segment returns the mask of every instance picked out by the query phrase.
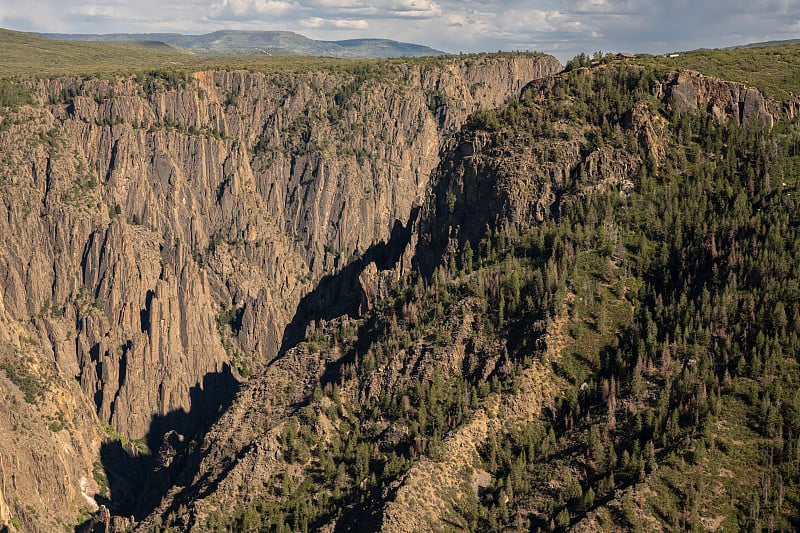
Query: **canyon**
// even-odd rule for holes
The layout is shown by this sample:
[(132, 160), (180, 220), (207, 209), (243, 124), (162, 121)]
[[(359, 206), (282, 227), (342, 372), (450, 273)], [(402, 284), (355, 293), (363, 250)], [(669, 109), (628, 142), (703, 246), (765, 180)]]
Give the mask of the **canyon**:
[[(121, 457), (157, 450), (167, 430), (193, 436), (232, 397), (243, 377), (260, 373), (279, 353), (300, 301), (319, 281), (389, 237), (395, 224), (408, 225), (414, 206), (422, 204), (442, 145), (477, 108), (498, 106), (532, 80), (561, 70), (554, 57), (515, 55), (442, 60), (437, 64), (410, 64), (367, 71), (267, 75), (224, 71), (198, 72), (177, 81), (160, 78), (114, 80), (62, 78), (24, 82), (35, 103), (2, 116), (0, 140), (3, 146), (3, 249), (0, 255), (4, 360), (38, 388), (33, 402), (25, 402), (8, 382), (5, 428), (17, 427), (1, 451), (3, 490), (0, 521), (20, 516), (25, 526), (52, 527), (50, 520), (70, 521), (77, 506), (93, 509), (103, 471), (99, 464), (104, 439), (111, 433), (126, 443)], [(52, 431), (40, 419), (52, 419), (67, 430)], [(125, 478), (125, 471), (107, 474)]]
[(688, 70), (606, 59), (589, 68), (568, 69), (544, 54), (501, 53), (377, 62), (337, 61), (307, 69), (158, 69), (123, 75), (29, 77), (6, 82), (19, 101), (0, 110), (0, 370), (0, 524), (10, 531), (258, 531), (587, 530), (758, 527), (768, 519), (786, 528), (796, 526), (799, 404), (793, 358), (800, 321), (793, 234), (797, 159), (798, 99), (775, 99), (750, 86)]

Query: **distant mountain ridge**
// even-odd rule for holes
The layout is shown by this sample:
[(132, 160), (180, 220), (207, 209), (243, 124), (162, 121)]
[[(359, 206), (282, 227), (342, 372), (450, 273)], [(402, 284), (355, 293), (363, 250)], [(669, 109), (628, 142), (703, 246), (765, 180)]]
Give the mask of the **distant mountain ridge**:
[(724, 48), (727, 49), (750, 48), (768, 47), (790, 45), (795, 45), (800, 44), (800, 39), (790, 39), (786, 40), (776, 40), (757, 42), (749, 43), (741, 45), (736, 45)]
[(291, 31), (244, 31), (223, 30), (200, 35), (187, 35), (175, 33), (155, 33), (75, 34), (43, 33), (39, 35), (58, 40), (103, 42), (140, 41), (157, 42), (179, 47), (200, 55), (305, 55), (344, 58), (374, 58), (411, 57), (441, 55), (446, 53), (426, 46), (385, 39), (355, 39), (335, 41), (323, 41), (311, 39)]

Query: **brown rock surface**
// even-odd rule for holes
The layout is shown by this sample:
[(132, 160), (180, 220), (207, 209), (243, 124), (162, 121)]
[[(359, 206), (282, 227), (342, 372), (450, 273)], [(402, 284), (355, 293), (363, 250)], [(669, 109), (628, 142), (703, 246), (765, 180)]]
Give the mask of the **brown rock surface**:
[[(614, 135), (632, 140), (597, 145), (582, 124), (560, 119), (534, 143), (526, 142), (527, 130), (518, 127), (500, 141), (482, 127), (469, 128), (447, 142), (432, 178), (432, 190), (418, 217), (411, 220), (412, 235), (395, 271), (382, 269), (366, 255), (347, 264), (358, 271), (349, 278), (368, 305), (378, 299), (386, 279), (416, 261), (429, 270), (431, 283), (436, 283), (434, 270), (444, 255), (457, 249), (464, 241), (482, 235), (487, 226), (530, 225), (541, 219), (544, 209), (558, 209), (557, 199), (567, 194), (589, 194), (595, 189), (630, 190), (630, 176), (647, 163), (647, 156), (664, 157), (667, 139), (663, 138), (665, 119), (645, 105), (635, 107), (615, 125)], [(137, 527), (144, 532), (159, 526), (163, 518), (191, 530), (209, 517), (264, 498), (269, 483), (285, 473), (302, 478), (285, 459), (279, 437), (288, 417), (303, 409), (312, 409), (322, 418), (326, 397), (314, 399), (311, 392), (326, 371), (326, 364), (338, 362), (342, 354), (323, 348), (312, 353), (302, 344), (275, 361), (245, 386), (231, 406), (192, 451), (166, 499)], [(558, 379), (547, 364), (534, 364), (521, 378), (519, 390), (500, 397), (444, 437), (444, 458), (421, 457), (397, 482), (392, 495), (383, 494), (378, 504), (382, 521), (377, 527), (398, 531), (447, 529), (453, 526), (451, 509), (469, 493), (464, 489), (487, 484), (475, 454), (496, 428), (517, 425), (537, 415), (558, 391)], [(459, 374), (464, 367), (482, 366), (486, 376), (502, 362), (503, 346), (470, 346), (473, 359), (480, 352), (480, 365), (464, 362), (467, 345), (483, 337), (473, 329), (468, 303), (461, 309), (451, 309), (442, 326), (451, 340), (440, 354), (414, 345), (397, 350), (385, 367), (376, 368), (360, 386), (341, 379), (341, 395), (353, 403), (380, 396), (381, 392), (400, 390), (398, 382)], [(543, 339), (550, 358), (557, 358), (562, 346), (563, 316), (548, 324)], [(697, 105), (713, 114), (712, 102), (720, 102), (727, 82), (708, 82)], [(556, 80), (552, 78), (532, 84), (528, 105), (542, 104)], [(350, 527), (342, 517), (331, 517), (324, 530)], [(580, 190), (568, 187), (573, 171), (585, 173)], [(400, 425), (386, 428), (386, 438), (404, 432)], [(315, 326), (312, 321), (304, 331), (313, 339)], [(316, 431), (324, 441), (324, 423)], [(717, 119), (731, 120), (733, 110)], [(322, 301), (333, 304), (328, 294)]]
[[(25, 82), (34, 95), (34, 105), (3, 111), (0, 132), (0, 233), (0, 297), (4, 319), (0, 327), (5, 360), (46, 381), (36, 402), (7, 410), (2, 424), (0, 522), (21, 519), (28, 529), (51, 529), (44, 515), (72, 524), (83, 504), (93, 508), (92, 499), (100, 489), (93, 477), (106, 422), (124, 442), (129, 437), (158, 448), (162, 434), (170, 428), (189, 433), (215, 417), (220, 398), (228, 398), (241, 371), (261, 371), (278, 352), (285, 330), (303, 296), (323, 277), (388, 237), (396, 221), (406, 224), (413, 206), (422, 203), (443, 142), (478, 106), (496, 106), (518, 93), (527, 82), (561, 69), (554, 57), (516, 55), (445, 59), (435, 63), (393, 64), (369, 74), (341, 71), (280, 74), (217, 71), (196, 73), (186, 80), (126, 78), (113, 81), (67, 78)], [(54, 432), (37, 419), (69, 411), (67, 429)], [(19, 403), (20, 383), (2, 380), (6, 401)], [(23, 434), (41, 445), (26, 456)], [(125, 492), (124, 471), (110, 487)]]
[[(244, 72), (200, 72), (183, 81), (127, 79), (110, 81), (69, 78), (28, 82), (37, 103), (0, 114), (0, 232), (0, 392), (0, 523), (20, 522), (25, 530), (48, 531), (75, 523), (81, 509), (95, 510), (108, 472), (112, 499), (137, 490), (125, 470), (144, 444), (160, 451), (148, 487), (165, 501), (139, 500), (140, 512), (156, 506), (176, 519), (189, 515), (169, 506), (191, 500), (193, 521), (246, 494), (242, 490), (282, 470), (279, 436), (288, 413), (310, 395), (326, 363), (299, 346), (275, 360), (291, 326), (314, 329), (298, 313), (313, 290), (332, 315), (364, 311), (416, 262), (431, 270), (443, 254), (492, 226), (533, 223), (552, 207), (573, 172), (584, 172), (595, 188), (628, 187), (627, 177), (645, 162), (642, 154), (663, 157), (662, 119), (643, 106), (633, 110), (622, 126), (643, 148), (637, 155), (611, 145), (593, 146), (583, 130), (565, 120), (553, 123), (551, 141), (497, 147), (485, 130), (454, 135), (477, 107), (497, 107), (535, 80), (560, 70), (556, 59), (538, 56), (497, 56), (391, 65), (370, 73), (339, 71), (269, 75)], [(771, 105), (755, 90), (687, 72), (666, 77), (653, 91), (681, 113), (704, 108), (718, 119), (772, 125)], [(399, 381), (420, 355), (409, 349), (405, 361), (377, 376), (370, 390), (378, 391)], [(444, 366), (458, 368), (465, 343), (459, 324), (447, 324), (458, 340)], [(109, 467), (105, 424), (129, 463)], [(181, 457), (183, 438), (221, 418), (193, 447), (196, 453)], [(556, 77), (530, 84), (529, 98), (545, 98)], [(224, 414), (217, 410), (228, 403), (244, 373), (256, 374)], [(336, 285), (326, 275), (353, 267)], [(141, 528), (156, 527), (159, 515), (150, 515)], [(409, 243), (389, 243), (397, 229)], [(418, 368), (439, 368), (441, 361), (428, 361)], [(226, 498), (213, 500), (214, 487)]]

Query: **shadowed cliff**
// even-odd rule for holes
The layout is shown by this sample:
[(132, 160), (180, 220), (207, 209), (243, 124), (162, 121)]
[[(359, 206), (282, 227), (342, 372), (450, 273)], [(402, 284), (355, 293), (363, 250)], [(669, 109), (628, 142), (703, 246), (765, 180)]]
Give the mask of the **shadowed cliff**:
[[(125, 440), (147, 441), (154, 453), (171, 429), (190, 435), (205, 427), (190, 391), (227, 364), (235, 377), (261, 373), (282, 349), (298, 342), (310, 321), (342, 312), (358, 315), (362, 297), (343, 297), (361, 266), (324, 282), (321, 290), (298, 306), (326, 275), (357, 257), (368, 274), (396, 250), (383, 250), (378, 243), (393, 241), (395, 221), (408, 221), (415, 206), (422, 203), (443, 142), (479, 107), (499, 105), (533, 79), (561, 69), (556, 59), (538, 54), (502, 54), (388, 63), (307, 63), (316, 67), (296, 72), (289, 68), (255, 72), (213, 70), (194, 72), (161, 69), (111, 79), (64, 77), (12, 82), (15, 104), (0, 111), (1, 174), (0, 228), (7, 237), (0, 246), (1, 310), (9, 319), (1, 329), (31, 349), (30, 364), (64, 386), (64, 396), (48, 400), (48, 415), (56, 428), (72, 412), (76, 392), (91, 403), (95, 412), (76, 417), (67, 431), (90, 444), (64, 459), (71, 471), (38, 514), (70, 523), (76, 508), (92, 509), (102, 486), (93, 473), (107, 423)], [(18, 513), (31, 531), (42, 522), (4, 493), (9, 517)], [(20, 500), (38, 502), (44, 490), (35, 482), (19, 493)], [(31, 461), (1, 474), (8, 484), (13, 473), (48, 461)], [(124, 465), (126, 459), (106, 446), (103, 456)], [(113, 498), (125, 490), (118, 475)], [(44, 451), (55, 463), (63, 460)]]

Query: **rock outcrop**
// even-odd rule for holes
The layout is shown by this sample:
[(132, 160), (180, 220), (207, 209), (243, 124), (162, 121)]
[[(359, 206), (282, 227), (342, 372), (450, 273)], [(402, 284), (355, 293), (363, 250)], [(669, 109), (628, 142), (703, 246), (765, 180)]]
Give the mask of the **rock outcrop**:
[(756, 124), (764, 129), (771, 129), (774, 122), (773, 114), (768, 108), (769, 103), (757, 89), (744, 86), (739, 83), (723, 81), (691, 71), (682, 71), (670, 75), (661, 83), (652, 88), (654, 95), (667, 102), (680, 114), (696, 112), (700, 110), (707, 111), (717, 120), (731, 120), (740, 125)]
[[(191, 434), (215, 418), (244, 375), (260, 371), (279, 353), (286, 329), (300, 301), (320, 280), (388, 238), (396, 222), (407, 223), (413, 207), (422, 203), (443, 142), (479, 107), (494, 107), (515, 96), (531, 80), (560, 70), (556, 59), (532, 54), (472, 57), (392, 64), (365, 70), (343, 66), (328, 71), (267, 74), (220, 71), (199, 72), (187, 77), (167, 73), (112, 80), (65, 78), (24, 82), (36, 104), (3, 113), (0, 131), (3, 201), (0, 205), (0, 276), (5, 317), (0, 333), (8, 336), (5, 360), (19, 365), (19, 347), (29, 346), (30, 373), (51, 376), (38, 410), (52, 405), (51, 395), (63, 391), (80, 419), (68, 427), (77, 455), (65, 462), (68, 475), (51, 466), (58, 454), (44, 447), (40, 457), (18, 455), (19, 444), (0, 448), (3, 483), (0, 518), (22, 520), (27, 529), (35, 529), (47, 511), (65, 521), (99, 492), (102, 469), (94, 476), (105, 431), (125, 443), (137, 439), (136, 447), (157, 450), (169, 429)], [(112, 501), (133, 488), (119, 468), (107, 468)], [(13, 483), (14, 476), (29, 469), (40, 473), (25, 478), (43, 480), (25, 492)], [(28, 345), (9, 333), (12, 322), (25, 329)], [(21, 385), (4, 381), (10, 395)], [(32, 438), (42, 432), (32, 429), (25, 434)], [(60, 480), (46, 488), (46, 478)], [(7, 430), (10, 440), (20, 430)]]

